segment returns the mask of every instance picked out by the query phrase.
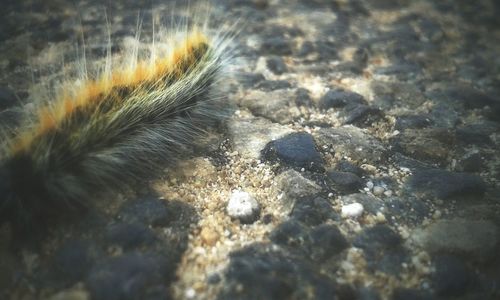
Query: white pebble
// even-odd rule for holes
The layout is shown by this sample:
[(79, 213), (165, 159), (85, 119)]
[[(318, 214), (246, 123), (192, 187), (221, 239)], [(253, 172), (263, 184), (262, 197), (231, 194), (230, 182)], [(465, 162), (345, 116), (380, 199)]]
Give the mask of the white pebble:
[(341, 211), (341, 215), (344, 217), (351, 217), (355, 218), (361, 216), (362, 212), (363, 214), (364, 209), (363, 205), (359, 203), (351, 203), (353, 204), (349, 204), (342, 206)]
[(379, 196), (383, 194), (385, 190), (383, 187), (379, 186), (375, 186), (373, 189), (373, 194), (377, 196)]
[(192, 288), (190, 288), (185, 291), (185, 295), (187, 299), (193, 299), (196, 295), (196, 291)]
[(227, 212), (230, 217), (234, 218), (239, 219), (244, 222), (250, 222), (254, 220), (256, 216), (259, 212), (259, 205), (257, 201), (248, 193), (243, 191), (234, 191), (231, 195), (227, 207)]
[(366, 187), (371, 190), (374, 186), (374, 183), (372, 181), (368, 181), (366, 184)]
[(384, 193), (384, 195), (388, 197), (392, 196), (393, 193), (392, 190), (386, 190)]

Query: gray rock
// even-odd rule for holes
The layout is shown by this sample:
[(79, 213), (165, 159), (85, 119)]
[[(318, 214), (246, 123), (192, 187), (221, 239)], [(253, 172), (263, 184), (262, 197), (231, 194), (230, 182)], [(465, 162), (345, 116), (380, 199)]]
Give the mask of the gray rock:
[(414, 173), (405, 184), (406, 189), (411, 193), (416, 193), (424, 196), (442, 198), (440, 199), (459, 198), (470, 197), (477, 198), (481, 198), (486, 189), (486, 185), (480, 176), (467, 173), (451, 172), (446, 170), (436, 169), (427, 169), (425, 170), (417, 170)]
[(333, 148), (335, 152), (352, 158), (353, 159), (361, 161), (366, 160), (369, 162), (378, 162), (384, 158), (386, 151), (382, 143), (373, 137), (367, 134), (362, 130), (353, 126), (345, 126), (338, 128), (323, 128), (313, 133), (313, 135), (319, 147)]
[(478, 260), (486, 261), (498, 252), (499, 232), (498, 227), (491, 221), (470, 220), (462, 219), (453, 219), (449, 220), (441, 220), (427, 226), (416, 229), (411, 236), (411, 241), (417, 245), (432, 253), (450, 253), (463, 255)]
[(276, 187), (277, 190), (275, 191), (279, 198), (282, 204), (282, 210), (287, 213), (290, 213), (293, 209), (297, 200), (302, 197), (313, 195), (321, 191), (321, 187), (312, 181), (303, 177), (300, 173), (294, 170), (290, 170), (280, 174), (275, 180), (277, 184)]
[(249, 109), (254, 116), (263, 117), (272, 121), (284, 124), (293, 121), (293, 114), (290, 113), (290, 108), (295, 106), (295, 95), (293, 91), (280, 89), (275, 91), (267, 92), (256, 90), (250, 92), (243, 97), (240, 101), (240, 105)]
[(399, 135), (392, 140), (395, 150), (400, 151), (404, 154), (412, 158), (425, 161), (431, 163), (437, 163), (444, 164), (450, 153), (455, 142), (454, 134), (449, 130), (441, 128), (427, 128), (423, 129), (409, 129), (405, 130)]
[(269, 141), (276, 139), (293, 132), (290, 128), (278, 125), (262, 118), (252, 118), (240, 119), (233, 117), (227, 124), (229, 133), (235, 150), (244, 158), (259, 159), (262, 150)]

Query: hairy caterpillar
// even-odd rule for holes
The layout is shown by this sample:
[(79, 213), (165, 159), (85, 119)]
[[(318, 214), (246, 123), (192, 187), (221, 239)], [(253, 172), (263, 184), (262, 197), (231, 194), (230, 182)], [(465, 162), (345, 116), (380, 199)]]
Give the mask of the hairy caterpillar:
[[(174, 161), (202, 135), (206, 129), (224, 115), (223, 95), (217, 87), (224, 75), (224, 65), (229, 58), (227, 53), (229, 38), (219, 35), (208, 35), (206, 25), (185, 29), (182, 40), (172, 37), (177, 43), (166, 52), (156, 48), (144, 59), (134, 58), (116, 62), (108, 58), (104, 70), (94, 78), (83, 76), (79, 83), (65, 87), (52, 101), (37, 106), (35, 113), (26, 118), (23, 124), (3, 138), (0, 156), (0, 224), (8, 222), (16, 229), (23, 228), (27, 224), (42, 223), (61, 213), (61, 209), (85, 207), (90, 199), (99, 193), (119, 190), (132, 183), (161, 171), (161, 167)], [(179, 36), (178, 30), (173, 36)]]

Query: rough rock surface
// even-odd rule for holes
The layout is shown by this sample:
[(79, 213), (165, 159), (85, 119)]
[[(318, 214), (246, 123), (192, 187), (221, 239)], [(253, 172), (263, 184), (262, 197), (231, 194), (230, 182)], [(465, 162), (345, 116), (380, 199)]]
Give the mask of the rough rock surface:
[[(165, 175), (119, 195), (109, 195), (84, 214), (52, 228), (39, 240), (20, 245), (7, 224), (0, 227), (0, 299), (450, 299), (500, 299), (500, 201), (500, 59), (500, 2), (492, 0), (466, 1), (351, 0), (212, 0), (209, 27), (220, 33), (233, 26), (238, 32), (231, 41), (236, 50), (224, 91), (232, 114), (221, 126), (210, 131), (190, 157), (165, 171)], [(0, 125), (3, 132), (20, 125), (20, 110), (30, 111), (46, 89), (81, 68), (81, 46), (83, 32), (87, 62), (101, 66), (111, 33), (111, 52), (117, 55), (132, 42), (140, 17), (143, 43), (151, 42), (150, 35), (160, 24), (182, 24), (187, 6), (194, 8), (205, 0), (177, 1), (173, 12), (167, 1), (88, 1), (76, 3), (69, 1), (5, 1), (0, 14)], [(246, 191), (259, 205), (259, 211), (249, 210), (251, 219), (232, 217), (226, 209), (233, 191)], [(355, 203), (359, 204), (353, 216), (345, 216), (345, 208)]]

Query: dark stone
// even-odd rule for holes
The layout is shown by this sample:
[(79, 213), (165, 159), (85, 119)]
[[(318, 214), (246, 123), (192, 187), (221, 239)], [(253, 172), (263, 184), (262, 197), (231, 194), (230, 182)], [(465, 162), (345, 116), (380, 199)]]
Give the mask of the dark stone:
[(287, 67), (283, 59), (284, 58), (282, 58), (278, 56), (272, 56), (268, 58), (266, 62), (267, 67), (274, 73), (278, 75), (280, 75), (288, 71)]
[(294, 247), (302, 247), (308, 238), (308, 234), (307, 230), (305, 226), (298, 222), (293, 220), (289, 220), (281, 224), (274, 229), (270, 236), (270, 240), (275, 243), (283, 246)]
[(313, 138), (310, 134), (303, 132), (293, 133), (274, 141), (269, 142), (262, 151), (262, 156), (265, 160), (273, 162), (278, 161), (285, 165), (296, 168), (304, 168), (313, 171), (323, 171), (323, 160), (320, 154), (316, 149), (315, 143)]
[(317, 260), (322, 261), (340, 253), (349, 246), (349, 244), (338, 228), (334, 225), (324, 224), (326, 225), (321, 225), (313, 229), (310, 234), (310, 240), (311, 238), (310, 247), (311, 257), (313, 260)]
[(156, 240), (155, 233), (150, 229), (142, 224), (138, 224), (118, 223), (110, 226), (107, 230), (106, 235), (106, 239), (111, 243), (119, 246), (125, 249), (131, 249), (139, 247), (144, 245), (148, 245), (152, 243)]
[(221, 277), (218, 273), (214, 273), (214, 274), (209, 275), (207, 279), (207, 283), (210, 284), (219, 284), (217, 283), (221, 282), (222, 278)]
[(424, 128), (432, 125), (433, 123), (429, 118), (428, 116), (424, 115), (405, 115), (397, 117), (395, 125), (395, 129), (397, 130), (414, 129)]
[[(86, 284), (90, 292), (92, 299), (100, 300), (101, 299), (112, 300), (117, 299), (143, 299), (152, 290), (156, 292), (166, 293), (166, 290), (158, 290), (158, 286), (164, 285), (167, 282), (175, 277), (175, 266), (169, 264), (167, 260), (160, 256), (153, 254), (140, 254), (132, 253), (117, 257), (107, 258), (102, 263), (96, 264), (87, 277)], [(162, 294), (163, 298), (167, 298), (169, 294)]]
[(313, 105), (313, 103), (309, 95), (309, 91), (306, 89), (302, 88), (298, 88), (295, 93), (295, 104), (298, 106), (312, 107)]
[(351, 124), (356, 125), (360, 127), (364, 127), (369, 126), (375, 122), (381, 119), (384, 115), (383, 111), (376, 107), (365, 105), (357, 105), (349, 109), (343, 113), (344, 119), (344, 124)]
[(385, 201), (387, 210), (393, 218), (389, 218), (389, 223), (401, 223), (409, 225), (417, 225), (422, 223), (429, 216), (430, 210), (428, 206), (423, 201), (413, 197), (405, 198), (399, 198), (393, 197)]
[(169, 211), (166, 200), (159, 199), (153, 196), (145, 196), (133, 201), (129, 201), (123, 205), (118, 215), (121, 220), (127, 223), (141, 223), (146, 225), (159, 226), (166, 226), (173, 218), (174, 212)]
[(334, 211), (332, 206), (326, 199), (319, 197), (312, 198), (308, 197), (304, 197), (298, 199), (295, 204), (291, 213), (290, 217), (303, 223), (309, 226), (313, 226), (321, 224), (328, 220), (338, 220), (339, 218), (338, 214)]
[(291, 55), (292, 53), (292, 48), (286, 37), (275, 36), (274, 37), (270, 37), (266, 38), (262, 41), (261, 47), (260, 49), (262, 54), (287, 55)]
[(336, 299), (336, 285), (332, 280), (321, 274), (314, 268), (310, 267), (309, 263), (304, 262), (301, 257), (290, 256), (283, 252), (274, 250), (272, 247), (260, 244), (256, 244), (230, 254), (230, 262), (225, 274), (225, 280), (224, 288), (216, 299), (223, 300), (229, 300), (238, 299), (242, 300), (265, 299), (316, 299), (321, 300)]
[(492, 96), (487, 94), (472, 87), (463, 85), (448, 89), (446, 92), (447, 95), (452, 98), (462, 102), (466, 109), (471, 109), (482, 108), (486, 106), (495, 107), (500, 106), (500, 99), (497, 99)]
[(407, 129), (390, 140), (394, 151), (400, 152), (414, 159), (421, 160), (432, 164), (445, 165), (450, 154), (456, 142), (455, 136), (453, 131), (441, 128), (426, 128), (422, 129)]
[(397, 247), (401, 244), (402, 240), (400, 236), (389, 227), (383, 224), (381, 225), (376, 225), (372, 227), (365, 229), (354, 238), (353, 245), (359, 248), (366, 250), (375, 251), (378, 249), (382, 249), (393, 248)]
[(248, 88), (256, 86), (260, 82), (265, 80), (265, 78), (262, 74), (258, 73), (243, 73), (238, 76), (239, 81), (242, 83), (243, 87)]
[(468, 172), (478, 172), (482, 170), (485, 166), (485, 162), (483, 156), (479, 153), (474, 153), (464, 158), (463, 158), (458, 165), (463, 171)]
[(366, 229), (356, 236), (353, 242), (353, 245), (363, 249), (369, 270), (374, 271), (378, 271), (394, 275), (398, 275), (402, 269), (402, 264), (409, 261), (409, 257), (406, 250), (401, 246), (402, 240), (400, 236), (389, 227), (386, 225), (377, 225)]
[(391, 298), (391, 300), (431, 300), (435, 298), (427, 291), (421, 291), (416, 289), (400, 288), (396, 288), (393, 292)]
[(258, 83), (256, 87), (261, 90), (268, 91), (291, 88), (292, 86), (288, 81), (284, 80), (266, 80), (259, 83)]
[(361, 168), (353, 164), (346, 160), (342, 160), (338, 162), (336, 166), (336, 169), (341, 172), (347, 172), (352, 173), (360, 177), (361, 177), (364, 175), (365, 171)]
[(265, 224), (270, 224), (273, 220), (274, 218), (272, 214), (267, 214), (262, 217), (262, 222)]
[(417, 74), (421, 72), (421, 68), (417, 64), (405, 63), (399, 63), (385, 67), (380, 67), (375, 69), (373, 73), (380, 75), (393, 75), (402, 80), (404, 79), (408, 79), (410, 77), (415, 77), (415, 74)]
[(303, 57), (308, 55), (314, 52), (315, 50), (313, 43), (309, 41), (306, 41), (302, 43), (296, 55), (299, 57)]
[(90, 248), (88, 244), (80, 240), (73, 240), (67, 242), (59, 249), (54, 253), (54, 266), (58, 276), (57, 277), (64, 281), (68, 281), (72, 283), (76, 282), (84, 278), (92, 264), (92, 260), (90, 252)]
[(456, 135), (457, 141), (462, 143), (466, 145), (491, 145), (492, 143), (490, 136), (492, 134), (499, 131), (499, 127), (493, 122), (487, 122), (485, 123), (481, 123), (471, 124), (457, 128)]
[(8, 88), (4, 87), (0, 87), (0, 111), (9, 108), (18, 104), (18, 100), (14, 92)]
[(364, 104), (367, 102), (362, 95), (356, 93), (343, 90), (340, 90), (330, 90), (324, 95), (320, 98), (319, 103), (319, 107), (323, 109), (336, 108), (343, 107), (347, 105), (360, 104)]
[(397, 152), (391, 157), (391, 161), (393, 161), (395, 165), (399, 167), (400, 168), (407, 168), (413, 171), (419, 169), (428, 169), (433, 168), (433, 166), (427, 163), (406, 156), (398, 152)]
[(467, 268), (467, 267), (460, 258), (453, 256), (444, 255), (440, 256), (434, 257), (435, 271), (432, 275), (431, 278), (436, 295), (447, 297), (457, 297), (463, 295), (467, 290), (472, 278), (472, 271)]
[(374, 289), (367, 287), (357, 288), (357, 295), (356, 299), (361, 300), (380, 300), (380, 297), (378, 293)]
[(347, 192), (355, 192), (362, 188), (363, 184), (363, 180), (355, 174), (347, 172), (331, 171), (326, 174), (331, 181), (336, 189)]
[(437, 169), (429, 169), (425, 170), (416, 170), (406, 183), (406, 186), (410, 192), (414, 191), (423, 195), (432, 196), (443, 199), (453, 198), (467, 196), (481, 197), (484, 193), (486, 189), (486, 185), (482, 179), (478, 176), (473, 174), (453, 172)]
[(431, 118), (433, 122), (436, 127), (449, 128), (453, 128), (457, 126), (460, 122), (460, 117), (457, 109), (448, 103), (439, 102), (435, 102), (435, 104), (432, 108), (430, 114)]

